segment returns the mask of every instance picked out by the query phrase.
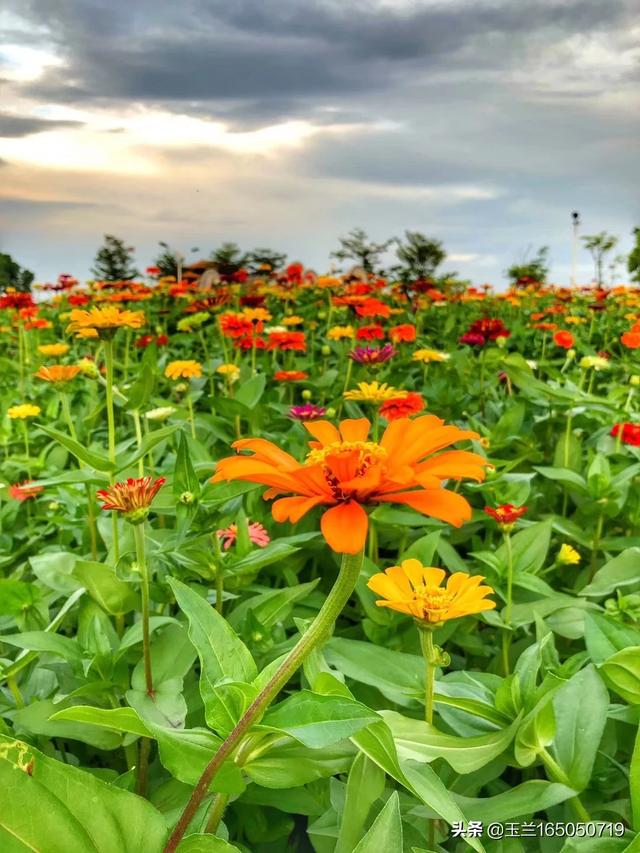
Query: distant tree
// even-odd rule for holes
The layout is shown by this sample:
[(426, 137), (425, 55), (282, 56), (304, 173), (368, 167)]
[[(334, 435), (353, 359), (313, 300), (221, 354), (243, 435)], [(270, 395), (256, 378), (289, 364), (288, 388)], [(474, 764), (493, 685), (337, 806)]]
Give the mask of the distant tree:
[(31, 291), (31, 285), (34, 279), (34, 274), (29, 270), (20, 266), (9, 254), (4, 254), (0, 253), (0, 290), (5, 290), (8, 288), (12, 288), (18, 291), (27, 292)]
[(636, 282), (640, 282), (640, 228), (634, 228), (632, 233), (635, 238), (636, 243), (629, 255), (627, 261), (627, 267), (632, 280)]
[(401, 264), (393, 269), (403, 281), (412, 281), (430, 279), (434, 276), (436, 269), (447, 258), (442, 242), (429, 238), (417, 231), (405, 231), (405, 242), (397, 240), (398, 247), (396, 253)]
[(373, 273), (381, 255), (385, 252), (394, 240), (390, 239), (382, 243), (370, 242), (368, 236), (364, 230), (357, 228), (351, 231), (347, 236), (340, 238), (341, 248), (330, 255), (342, 261), (352, 259), (368, 273)]
[(139, 274), (132, 259), (133, 247), (127, 247), (123, 241), (112, 235), (105, 235), (105, 242), (96, 255), (92, 272), (96, 280), (112, 282), (133, 280)]
[(211, 258), (217, 265), (218, 272), (223, 276), (231, 276), (244, 267), (250, 260), (250, 254), (243, 252), (237, 244), (233, 242), (225, 242), (216, 250), (212, 253)]
[(594, 235), (587, 235), (582, 238), (586, 248), (588, 249), (592, 256), (594, 264), (595, 278), (599, 286), (603, 284), (603, 266), (605, 257), (618, 244), (618, 238), (603, 231)]
[(515, 263), (505, 272), (512, 285), (535, 283), (545, 283), (549, 272), (548, 259), (549, 249), (546, 245), (538, 249), (536, 256), (527, 260), (526, 253), (523, 261)]
[(266, 248), (257, 248), (249, 253), (249, 263), (253, 272), (260, 272), (268, 267), (270, 271), (276, 271), (283, 268), (287, 258), (286, 254), (277, 252)]
[[(169, 244), (163, 241), (159, 241), (159, 245), (161, 246), (163, 251), (156, 257), (154, 264), (160, 271), (161, 277), (173, 277), (177, 279), (182, 277), (182, 269), (185, 258), (183, 253), (170, 247)], [(194, 247), (190, 249), (190, 253), (199, 252), (199, 247)]]

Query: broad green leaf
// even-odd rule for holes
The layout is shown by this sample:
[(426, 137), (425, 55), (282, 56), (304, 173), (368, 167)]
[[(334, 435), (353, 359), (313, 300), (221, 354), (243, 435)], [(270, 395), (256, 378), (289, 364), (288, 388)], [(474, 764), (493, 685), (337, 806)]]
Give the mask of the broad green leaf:
[(599, 670), (607, 684), (619, 695), (632, 705), (640, 705), (640, 646), (632, 646), (617, 652), (605, 661)]
[(349, 737), (367, 725), (378, 720), (378, 715), (360, 703), (345, 697), (317, 694), (307, 690), (301, 690), (268, 711), (262, 721), (262, 726), (286, 733), (301, 743), (313, 749), (320, 749)]
[(347, 772), (353, 760), (355, 749), (350, 743), (342, 741), (322, 749), (310, 749), (292, 740), (287, 743), (275, 746), (266, 752), (248, 760), (243, 769), (247, 776), (255, 783), (266, 788), (287, 789), (307, 784), (316, 780)]
[(257, 404), (260, 400), (264, 392), (266, 382), (266, 378), (265, 374), (258, 374), (242, 384), (235, 393), (234, 399), (245, 406), (249, 409), (254, 409)]
[(351, 853), (362, 834), (370, 811), (373, 805), (384, 792), (385, 780), (385, 775), (381, 768), (373, 762), (363, 753), (358, 753), (352, 764), (347, 781), (344, 807), (341, 817), (339, 834), (334, 853)]
[(286, 586), (280, 589), (270, 590), (244, 600), (235, 608), (229, 619), (232, 626), (239, 630), (247, 614), (251, 613), (260, 624), (267, 628), (285, 620), (290, 613), (292, 608), (295, 603), (309, 595), (318, 584), (319, 579), (310, 582), (293, 586)]
[(143, 439), (139, 446), (130, 455), (123, 459), (118, 459), (115, 469), (117, 473), (133, 466), (137, 461), (145, 456), (158, 445), (162, 442), (166, 440), (180, 428), (179, 424), (173, 425), (149, 432)]
[[(530, 526), (512, 536), (511, 541), (512, 548), (513, 568), (514, 572), (525, 573), (536, 573), (541, 569), (545, 562), (550, 543), (551, 521), (543, 521)], [(504, 566), (507, 562), (507, 554), (506, 545), (502, 544), (496, 553)]]
[(257, 669), (249, 651), (235, 633), (227, 621), (203, 598), (184, 584), (172, 578), (168, 579), (179, 606), (189, 620), (189, 637), (198, 653), (200, 661), (200, 691), (206, 708), (217, 708), (216, 684), (225, 679), (242, 682), (250, 682), (257, 674)]
[(407, 705), (407, 699), (422, 698), (424, 694), (425, 665), (422, 657), (388, 649), (367, 642), (335, 637), (324, 646), (324, 653), (328, 663), (350, 678), (376, 688), (393, 701)]
[(580, 595), (600, 598), (615, 592), (619, 588), (640, 584), (640, 548), (633, 547), (625, 550), (602, 566), (597, 572), (592, 582), (581, 591)]
[(387, 853), (403, 853), (403, 834), (398, 792), (394, 792), (376, 818), (371, 827), (362, 839), (353, 850), (353, 853), (379, 853), (383, 851)]
[[(142, 642), (143, 637), (142, 622), (138, 621), (129, 627), (123, 635), (118, 648), (118, 654), (124, 653), (125, 651), (138, 643)], [(149, 628), (150, 636), (155, 631), (169, 624), (180, 624), (173, 617), (165, 616), (151, 616), (149, 620)]]
[(467, 820), (477, 820), (503, 823), (521, 817), (530, 816), (567, 800), (575, 796), (577, 791), (562, 784), (539, 780), (530, 780), (491, 797), (475, 798), (454, 794), (455, 799), (462, 809)]
[(634, 748), (629, 769), (629, 777), (630, 799), (632, 818), (632, 825), (635, 831), (640, 831), (640, 732), (640, 728), (636, 736)]
[(394, 739), (400, 760), (406, 759), (430, 763), (439, 758), (445, 759), (458, 774), (473, 773), (503, 753), (513, 739), (520, 720), (516, 719), (508, 728), (485, 735), (468, 738), (444, 733), (422, 720), (411, 719), (392, 711), (382, 711), (381, 715), (389, 727)]
[(554, 692), (552, 699), (556, 723), (556, 732), (551, 748), (552, 753), (565, 774), (571, 787), (580, 792), (588, 785), (606, 721), (609, 702), (608, 692), (594, 667), (589, 665), (577, 673)]
[(48, 757), (24, 742), (0, 735), (0, 788), (12, 795), (5, 797), (0, 815), (0, 847), (9, 851), (46, 851), (50, 853), (117, 853), (161, 853), (167, 836), (167, 827), (163, 816), (147, 801), (122, 789), (106, 784), (90, 773)]
[(114, 731), (130, 733), (143, 737), (151, 736), (149, 731), (136, 712), (131, 708), (122, 707), (109, 709), (80, 705), (73, 705), (55, 713), (50, 717), (52, 721), (64, 720), (108, 728)]
[(20, 633), (3, 635), (0, 639), (2, 643), (31, 651), (54, 654), (75, 665), (82, 661), (83, 653), (76, 640), (47, 631), (32, 631)]
[(640, 646), (640, 631), (605, 615), (597, 613), (585, 613), (585, 643), (593, 664), (599, 665), (614, 655), (615, 653), (631, 646)]
[(43, 700), (32, 702), (14, 713), (13, 721), (15, 732), (20, 735), (27, 732), (31, 735), (41, 735), (53, 738), (57, 737), (80, 741), (102, 750), (112, 750), (121, 746), (122, 738), (120, 734), (114, 731), (108, 731), (103, 727), (83, 722), (76, 721), (54, 720), (53, 718), (57, 712), (67, 709), (74, 704), (74, 700), (66, 699), (61, 702), (55, 703), (50, 700)]
[(223, 736), (229, 734), (256, 697), (259, 691), (255, 685), (242, 682), (223, 682), (215, 685), (211, 692), (207, 692), (207, 699), (205, 703), (205, 717), (208, 726), (217, 733)]
[(139, 598), (133, 586), (119, 579), (113, 567), (98, 562), (85, 560), (76, 560), (73, 573), (83, 585), (89, 594), (104, 610), (113, 615), (124, 614), (136, 609), (139, 605)]
[(587, 482), (581, 475), (567, 468), (557, 467), (533, 466), (536, 471), (548, 479), (558, 481), (567, 486), (578, 491), (581, 494), (587, 494)]
[(83, 445), (66, 434), (54, 428), (40, 424), (35, 424), (36, 427), (59, 443), (68, 450), (81, 462), (87, 465), (97, 471), (108, 472), (112, 470), (113, 466), (109, 459), (104, 455), (89, 450)]
[(9, 578), (0, 578), (0, 615), (11, 615), (18, 614), (29, 608), (41, 598), (40, 589), (34, 584)]

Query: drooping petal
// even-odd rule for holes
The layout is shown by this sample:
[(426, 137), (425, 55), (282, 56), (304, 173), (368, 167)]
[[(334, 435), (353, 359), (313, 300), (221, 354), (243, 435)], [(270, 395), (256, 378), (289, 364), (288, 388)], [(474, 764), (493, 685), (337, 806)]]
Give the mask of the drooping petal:
[(305, 514), (316, 506), (323, 502), (323, 496), (304, 497), (298, 496), (281, 498), (273, 503), (272, 508), (272, 514), (275, 521), (280, 522), (289, 521), (296, 524)]
[(328, 421), (317, 420), (319, 421), (312, 421), (304, 422), (303, 425), (312, 436), (317, 439), (321, 446), (323, 447), (340, 441), (340, 435), (337, 428)]
[(377, 495), (376, 500), (383, 502), (399, 503), (407, 505), (426, 515), (448, 522), (457, 527), (471, 518), (471, 508), (465, 498), (456, 493), (441, 488), (432, 490), (422, 490), (386, 495)]
[(370, 421), (366, 418), (360, 418), (358, 419), (348, 419), (341, 421), (339, 428), (343, 441), (352, 442), (366, 441), (370, 430)]
[(286, 470), (293, 470), (301, 466), (300, 464), (294, 457), (282, 450), (275, 444), (265, 439), (257, 438), (238, 439), (231, 445), (238, 451), (245, 450), (249, 450), (254, 452), (256, 461), (265, 461), (273, 464)]
[(368, 527), (368, 517), (364, 509), (353, 500), (333, 507), (324, 513), (321, 520), (321, 530), (329, 546), (337, 553), (355, 554), (364, 548)]

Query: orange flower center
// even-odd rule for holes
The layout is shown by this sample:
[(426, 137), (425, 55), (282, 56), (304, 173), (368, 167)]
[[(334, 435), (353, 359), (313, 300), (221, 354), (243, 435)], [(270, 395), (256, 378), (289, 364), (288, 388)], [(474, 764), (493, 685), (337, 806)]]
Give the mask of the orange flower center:
[(334, 496), (338, 500), (349, 500), (350, 495), (356, 490), (352, 485), (345, 490), (341, 484), (364, 476), (371, 466), (384, 462), (387, 457), (387, 450), (377, 443), (360, 441), (351, 442), (343, 441), (330, 444), (322, 448), (311, 450), (307, 457), (305, 465), (321, 465), (324, 477)]

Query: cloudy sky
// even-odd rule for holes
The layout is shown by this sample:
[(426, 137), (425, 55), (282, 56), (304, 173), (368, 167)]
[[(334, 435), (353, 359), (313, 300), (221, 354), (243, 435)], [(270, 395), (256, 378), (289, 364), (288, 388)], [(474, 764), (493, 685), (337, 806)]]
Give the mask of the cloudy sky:
[[(621, 237), (620, 252), (629, 251), (631, 227), (640, 223), (638, 138), (640, 126), (640, 25), (633, 0), (316, 0), (24, 0), (3, 0), (0, 20), (0, 245), (45, 281), (64, 271), (85, 278), (103, 234), (114, 233), (135, 245), (139, 267), (151, 262), (159, 239), (183, 249), (199, 245), (203, 255), (227, 239), (247, 247), (270, 246), (323, 271), (340, 235), (359, 225), (378, 241), (412, 228), (443, 240), (450, 255), (447, 265), (475, 281), (500, 281), (506, 266), (542, 244), (550, 245), (554, 280), (567, 281), (570, 274), (570, 211), (581, 211), (584, 234), (607, 230)], [(593, 271), (587, 253), (580, 256), (580, 278), (588, 281)]]

